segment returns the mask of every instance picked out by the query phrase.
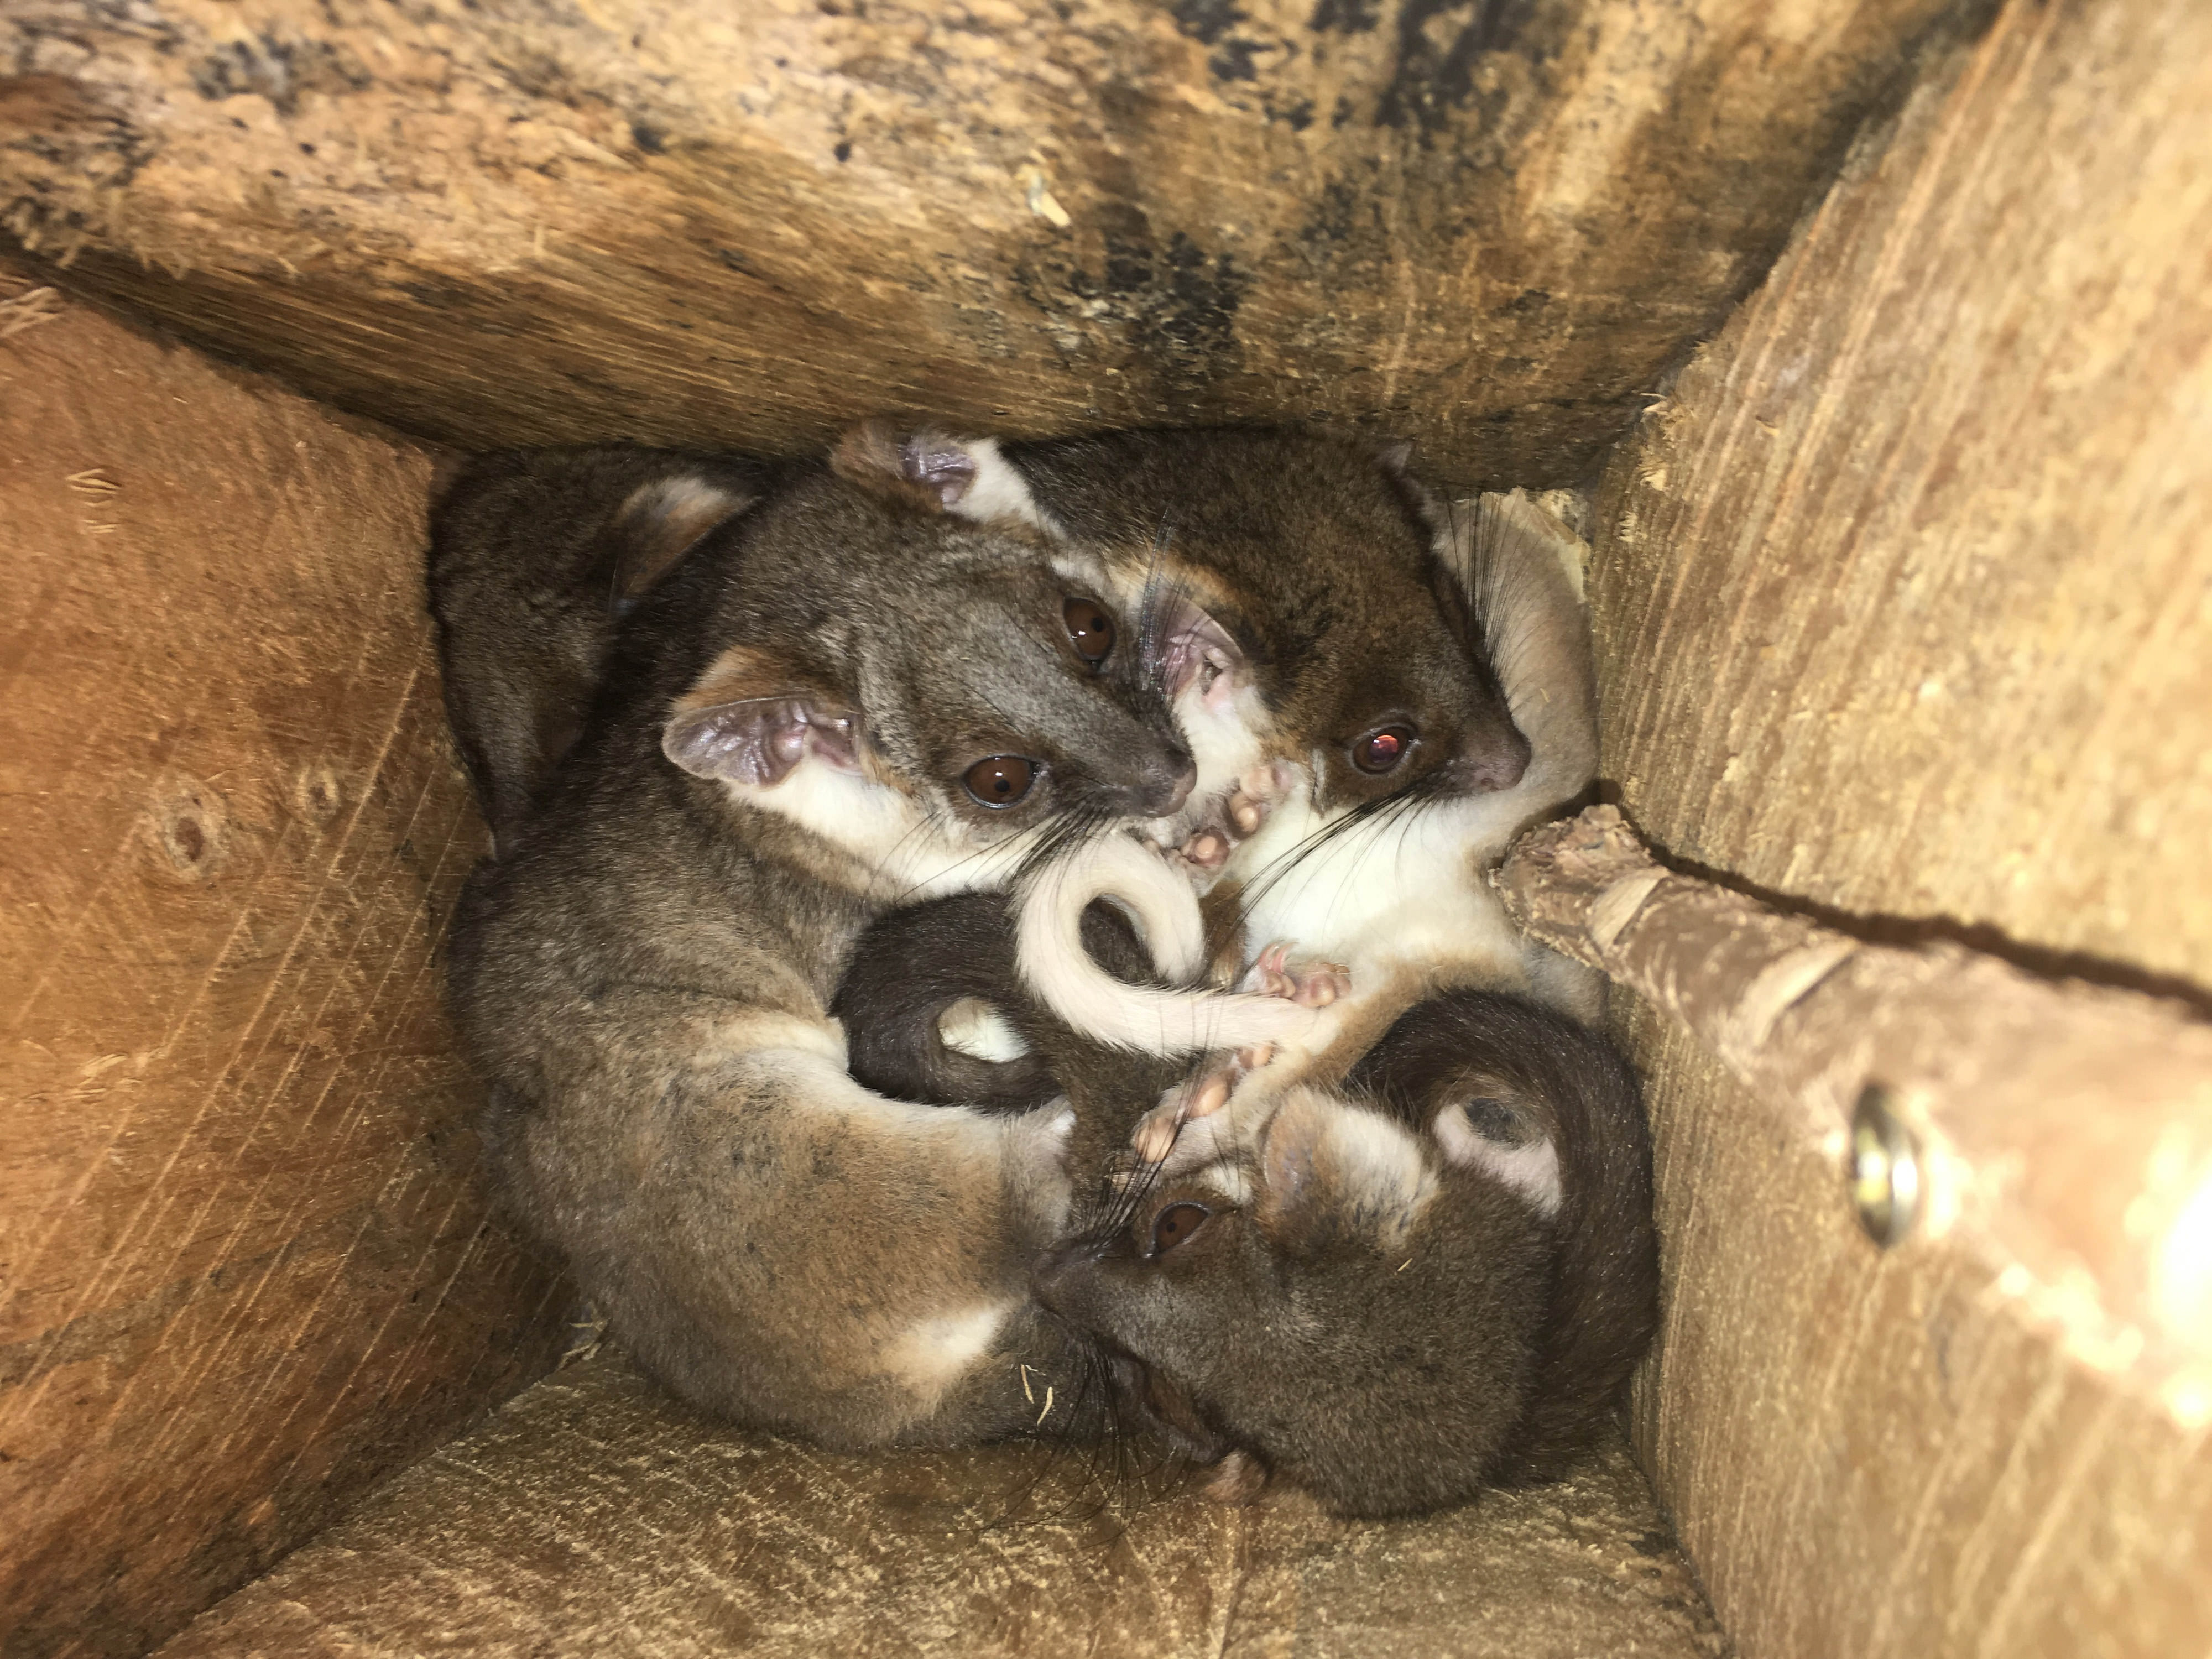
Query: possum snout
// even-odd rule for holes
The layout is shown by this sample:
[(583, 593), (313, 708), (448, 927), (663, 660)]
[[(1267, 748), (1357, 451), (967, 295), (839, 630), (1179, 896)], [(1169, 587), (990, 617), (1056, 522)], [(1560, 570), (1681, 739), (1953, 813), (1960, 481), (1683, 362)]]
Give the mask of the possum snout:
[(1510, 789), (1519, 783), (1529, 763), (1532, 750), (1527, 738), (1508, 720), (1481, 725), (1468, 734), (1459, 751), (1441, 769), (1458, 788), (1467, 793), (1496, 793)]
[(1102, 1249), (1100, 1241), (1087, 1237), (1068, 1239), (1048, 1249), (1033, 1261), (1030, 1273), (1031, 1291), (1036, 1301), (1051, 1312), (1081, 1324), (1082, 1308), (1088, 1301), (1095, 1266)]
[(1133, 817), (1164, 817), (1176, 812), (1188, 798), (1196, 782), (1196, 768), (1190, 751), (1179, 744), (1168, 743), (1146, 756), (1131, 769), (1131, 775), (1109, 792), (1117, 813)]

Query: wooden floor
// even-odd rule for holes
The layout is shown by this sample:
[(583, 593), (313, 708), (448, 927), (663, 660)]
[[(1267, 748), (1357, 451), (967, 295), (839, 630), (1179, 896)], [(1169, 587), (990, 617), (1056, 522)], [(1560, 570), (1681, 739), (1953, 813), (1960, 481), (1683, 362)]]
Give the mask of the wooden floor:
[(1226, 1510), (1161, 1479), (1151, 1502), (1105, 1501), (1075, 1456), (1048, 1466), (1041, 1447), (844, 1455), (716, 1425), (670, 1401), (616, 1357), (602, 1356), (539, 1382), (483, 1427), (398, 1477), (352, 1518), (199, 1620), (161, 1650), (161, 1659), (284, 1654), (300, 1659), (608, 1656), (829, 1656), (1137, 1659), (1468, 1656), (1469, 1659), (1713, 1659), (1729, 1650), (1626, 1448), (1617, 1442), (1569, 1482), (1488, 1498), (1456, 1513), (1396, 1523), (1335, 1522), (1300, 1493), (1267, 1493), (1250, 1509)]

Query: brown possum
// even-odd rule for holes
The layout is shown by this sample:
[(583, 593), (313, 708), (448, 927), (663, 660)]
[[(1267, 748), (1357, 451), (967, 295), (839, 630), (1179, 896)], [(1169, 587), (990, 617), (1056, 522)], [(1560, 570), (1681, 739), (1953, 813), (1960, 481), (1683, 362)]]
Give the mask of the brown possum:
[(1510, 996), (1457, 991), (1408, 1010), (1340, 1087), (1288, 1090), (1248, 1149), (1133, 1191), (1126, 1224), (1060, 1246), (1041, 1261), (1032, 1283), (1044, 1306), (1142, 1367), (1149, 1403), (1200, 1453), (1237, 1454), (1237, 1480), (1273, 1473), (1312, 1491), (1339, 1512), (1368, 1516), (1413, 1513), (1466, 1501), (1485, 1485), (1553, 1479), (1601, 1431), (1656, 1327), (1656, 1251), (1650, 1215), (1648, 1136), (1632, 1074), (1601, 1037), (1552, 1011)]
[[(1288, 1036), (1267, 1066), (1231, 1069), (1213, 1088), (1178, 1092), (1142, 1127), (1146, 1152), (1156, 1155), (1181, 1125), (1174, 1163), (1205, 1161), (1261, 1127), (1271, 1096), (1300, 1081), (1334, 1083), (1405, 1009), (1439, 990), (1467, 987), (1527, 996), (1585, 1021), (1599, 1012), (1596, 976), (1516, 933), (1486, 878), (1513, 836), (1582, 793), (1595, 775), (1597, 730), (1587, 628), (1569, 559), (1580, 544), (1536, 504), (1516, 495), (1486, 497), (1441, 544), (1467, 584), (1472, 614), (1530, 759), (1508, 787), (1472, 791), (1432, 772), (1399, 793), (1355, 800), (1332, 793), (1326, 752), (1288, 767), (1295, 780), (1253, 834), (1232, 848), (1222, 868), (1233, 884), (1239, 962), (1273, 944), (1245, 981), (1249, 989), (1286, 991), (1320, 1005), (1307, 1030)], [(1133, 990), (1066, 964), (1071, 918), (1103, 894), (1143, 910), (1149, 933), (1168, 937), (1199, 927), (1198, 906), (1175, 870), (1121, 843), (1082, 848), (1030, 876), (1021, 921), (1023, 968), (1054, 1009), (1097, 1034), (1154, 1031), (1179, 1040), (1182, 1007), (1208, 1006), (1202, 994)]]
[(501, 453), (473, 458), (447, 483), (431, 513), (428, 590), (438, 630), (446, 702), (459, 750), (497, 847), (509, 844), (582, 726), (618, 622), (705, 534), (758, 502), (775, 484), (775, 469), (749, 458), (603, 447)]
[[(1601, 1038), (1552, 1011), (1508, 995), (1455, 992), (1407, 1011), (1337, 1089), (1301, 1086), (1285, 1094), (1252, 1145), (1168, 1178), (1111, 1182), (1129, 1127), (1172, 1076), (1172, 1064), (1090, 1042), (1022, 999), (1005, 898), (978, 893), (933, 902), (888, 915), (865, 934), (839, 990), (839, 1004), (878, 1087), (926, 1097), (946, 1083), (941, 1015), (963, 1000), (994, 1000), (1024, 1044), (1033, 1092), (1006, 1104), (1036, 1105), (1057, 1085), (1077, 1115), (1068, 1155), (1095, 1206), (1092, 1223), (1039, 1258), (1035, 1292), (1117, 1382), (1122, 1423), (1149, 1422), (1200, 1461), (1222, 1460), (1216, 1488), (1234, 1492), (1274, 1471), (1349, 1515), (1402, 1514), (1466, 1500), (1484, 1485), (1553, 1478), (1602, 1427), (1656, 1325), (1656, 1268), (1645, 1128), (1632, 1075)], [(1121, 975), (1146, 969), (1134, 934), (1095, 911), (1086, 919), (1091, 945)]]
[[(1177, 869), (1205, 888), (1226, 872), (1245, 884), (1317, 826), (1342, 817), (1364, 826), (1353, 843), (1387, 849), (1405, 802), (1462, 804), (1498, 817), (1497, 801), (1519, 799), (1531, 751), (1468, 607), (1447, 525), (1397, 456), (1341, 439), (1261, 429), (1128, 433), (1007, 447), (1006, 455), (1027, 482), (1041, 524), (1102, 551), (1126, 582), (1142, 577), (1155, 594), (1150, 647), (1199, 766), (1199, 783), (1180, 815), (1147, 830)], [(1148, 938), (1165, 962), (1190, 959), (1198, 928), (1175, 922), (1168, 900), (1129, 870), (1134, 849), (1110, 838), (1091, 842), (1082, 859), (1048, 868), (1025, 912), (1022, 971), (1050, 1007), (1102, 1042), (1152, 1051), (1205, 1046), (1207, 1011), (1216, 1001), (1109, 983), (1076, 946), (1076, 920), (1090, 900), (1109, 890), (1144, 912)], [(1278, 1036), (1299, 1033), (1285, 1004), (1274, 1009)], [(1297, 829), (1272, 821), (1286, 807)]]
[[(1158, 623), (1157, 649), (1201, 769), (1188, 815), (1220, 814), (1245, 773), (1278, 759), (1313, 765), (1322, 808), (1370, 801), (1425, 779), (1472, 793), (1511, 787), (1529, 753), (1471, 627), (1459, 586), (1438, 554), (1436, 507), (1407, 471), (1402, 452), (1325, 435), (1250, 428), (1123, 433), (1006, 447), (1006, 457), (1026, 481), (1041, 520), (1164, 588), (1171, 599)], [(1250, 827), (1215, 816), (1207, 826), (1235, 840)]]
[(996, 1115), (886, 1099), (853, 1080), (829, 997), (854, 939), (896, 900), (996, 885), (1055, 837), (1179, 811), (1194, 770), (1104, 568), (1037, 532), (994, 446), (866, 427), (764, 500), (708, 532), (620, 623), (585, 727), (501, 856), (471, 878), (456, 928), (450, 984), (468, 1049), (493, 1085), (492, 1144), (505, 1194), (540, 1237), (559, 1249), (620, 1340), (677, 1393), (720, 1414), (844, 1445), (973, 1440), (1032, 1425), (1053, 1358), (1061, 1344), (1027, 1298), (1027, 1262), (1065, 1223), (1064, 1109)]

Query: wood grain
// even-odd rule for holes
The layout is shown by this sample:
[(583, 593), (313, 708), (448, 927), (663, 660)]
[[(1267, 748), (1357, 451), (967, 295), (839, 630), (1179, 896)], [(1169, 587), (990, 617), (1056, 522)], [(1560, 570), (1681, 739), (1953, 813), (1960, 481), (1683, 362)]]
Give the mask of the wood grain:
[(1382, 1659), (1389, 1655), (1451, 1655), (1470, 1659), (1721, 1659), (1728, 1651), (1626, 1448), (1616, 1440), (1559, 1486), (1496, 1495), (1449, 1515), (1387, 1523), (1336, 1521), (1300, 1492), (1271, 1492), (1249, 1509), (1224, 1509), (1153, 1469), (1150, 1486), (1109, 1487), (1077, 1452), (1051, 1461), (1041, 1445), (840, 1455), (702, 1420), (609, 1355), (547, 1378), (471, 1435), (406, 1472), (349, 1520), (197, 1621), (161, 1651), (165, 1659), (261, 1653), (318, 1659), (409, 1659), (439, 1652), (493, 1659), (580, 1656), (677, 1659), (741, 1652), (763, 1659), (811, 1659), (818, 1654), (1012, 1659), (1080, 1654), (1100, 1659)]
[(1958, 73), (1918, 94), (1893, 148), (1869, 149), (1741, 313), (1691, 365), (1607, 476), (1594, 580), (1608, 761), (1644, 831), (1673, 853), (1821, 905), (1921, 921), (2212, 986), (2212, 889), (2201, 854), (2212, 811), (2212, 15), (2195, 4), (2143, 1), (2081, 9), (2014, 7)]
[[(2135, 0), (2100, 6), (2008, 4), (1984, 39), (1916, 91), (1891, 133), (1867, 143), (1754, 295), (1607, 467), (1590, 580), (1601, 666), (1605, 767), (1638, 828), (1674, 858), (1881, 941), (1963, 940), (2031, 968), (2172, 992), (2201, 1012), (2212, 977), (2212, 892), (2201, 830), (2212, 806), (2212, 15), (2196, 4)], [(2204, 1652), (2212, 1637), (2212, 1469), (2204, 1439), (2069, 1358), (2009, 1309), (1984, 1266), (1956, 1251), (1877, 1253), (1856, 1227), (1838, 1162), (1809, 1125), (1776, 1117), (1647, 1007), (1626, 1022), (1650, 1085), (1668, 1282), (1663, 1336), (1638, 1395), (1639, 1443), (1729, 1630), (1749, 1656), (2124, 1655)], [(2027, 1171), (2063, 1189), (2063, 1166)]]
[(2051, 982), (1952, 943), (1907, 950), (1873, 945), (1656, 863), (1614, 806), (1601, 805), (1524, 835), (1494, 878), (1510, 917), (1533, 938), (1605, 973), (1699, 1043), (1762, 1103), (1771, 1126), (1842, 1162), (1859, 1104), (1869, 1092), (1901, 1137), (1883, 1143), (1911, 1171), (1900, 1214), (1872, 1224), (1886, 1242), (1917, 1252), (1961, 1249), (1994, 1274), (1993, 1294), (2114, 1385), (2159, 1402), (2185, 1431), (2212, 1426), (2212, 1024), (2170, 1002), (2079, 981)]
[(0, 30), (0, 222), (78, 282), (158, 313), (190, 337), (277, 369), (317, 395), (464, 447), (612, 437), (805, 451), (855, 416), (897, 406), (1028, 434), (1227, 419), (1331, 420), (1416, 440), (1438, 476), (1483, 486), (1562, 483), (1583, 477), (1658, 376), (1750, 286), (1923, 38), (1986, 10), (1944, 0), (963, 0), (960, 5), (763, 0), (731, 8), (648, 0), (495, 8), (451, 0), (170, 0), (143, 14), (93, 0), (15, 0)]
[[(477, 1092), (454, 1054), (440, 1004), (434, 952), (460, 878), (485, 842), (448, 748), (418, 586), (426, 456), (76, 307), (0, 342), (0, 506), (10, 566), (0, 667), (0, 1037), (7, 1102), (0, 1150), (0, 1646), (10, 1654), (134, 1653), (328, 1521), (367, 1485), (544, 1368), (550, 1279), (489, 1222), (469, 1124)], [(27, 279), (3, 272), (0, 299), (22, 300)]]

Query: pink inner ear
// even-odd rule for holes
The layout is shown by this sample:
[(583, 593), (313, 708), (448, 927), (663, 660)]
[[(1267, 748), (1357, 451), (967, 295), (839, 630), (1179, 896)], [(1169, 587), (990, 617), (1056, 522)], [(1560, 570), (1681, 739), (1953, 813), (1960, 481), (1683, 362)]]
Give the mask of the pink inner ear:
[(781, 781), (811, 753), (836, 770), (853, 771), (859, 769), (857, 722), (851, 714), (818, 709), (803, 698), (786, 696), (742, 700), (679, 712), (664, 726), (662, 749), (670, 761), (693, 775), (759, 787), (771, 787)]
[(934, 434), (921, 433), (908, 438), (902, 448), (902, 470), (907, 479), (935, 490), (943, 507), (951, 507), (964, 495), (974, 482), (976, 471), (975, 461), (962, 447)]
[(1171, 701), (1195, 683), (1201, 684), (1209, 703), (1224, 702), (1246, 659), (1227, 633), (1213, 618), (1185, 599), (1170, 600), (1161, 617), (1155, 650), (1161, 684)]

